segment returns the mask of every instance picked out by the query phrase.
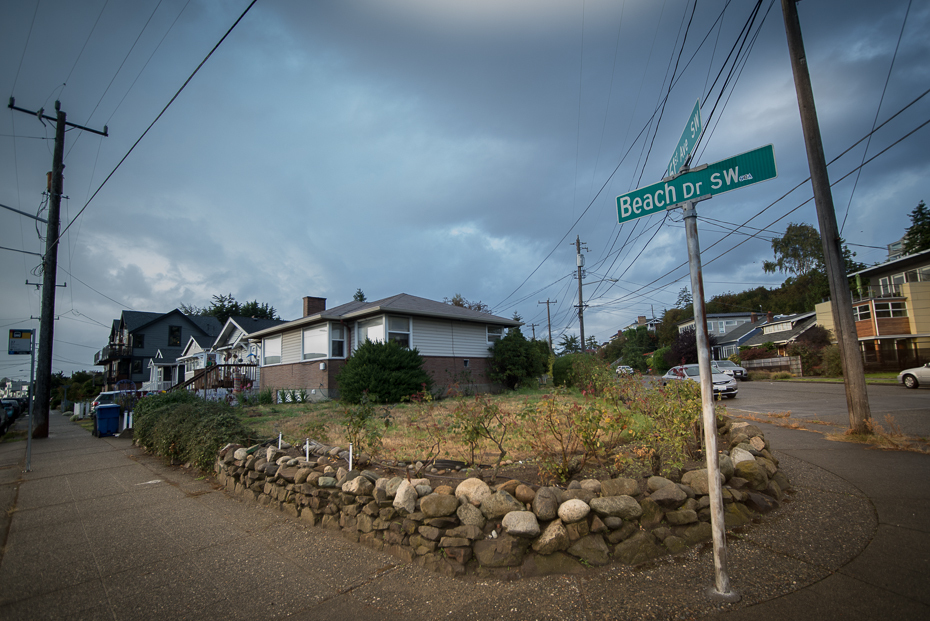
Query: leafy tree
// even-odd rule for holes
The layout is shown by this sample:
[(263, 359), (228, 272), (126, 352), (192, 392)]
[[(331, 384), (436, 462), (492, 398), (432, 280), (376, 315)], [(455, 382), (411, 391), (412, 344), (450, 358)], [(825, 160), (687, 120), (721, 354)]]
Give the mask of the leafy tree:
[(599, 349), (600, 345), (599, 341), (597, 339), (594, 335), (589, 335), (585, 340), (586, 350), (591, 350), (591, 349), (595, 350)]
[(512, 329), (501, 339), (497, 340), (491, 348), (490, 373), (490, 378), (503, 384), (508, 388), (512, 390), (525, 383), (546, 373), (547, 355), (534, 343), (527, 340), (519, 329)]
[[(675, 342), (670, 346), (670, 350), (666, 357), (666, 361), (672, 366), (683, 364), (693, 364), (698, 362), (698, 357), (696, 337), (696, 332), (694, 327), (690, 327), (682, 330)], [(708, 347), (711, 348), (716, 344), (716, 337), (712, 334), (708, 334)]]
[(622, 352), (622, 363), (642, 372), (646, 371), (648, 367), (647, 360), (645, 354), (654, 351), (656, 343), (654, 335), (644, 326), (640, 326), (630, 329), (624, 332), (624, 346)]
[(693, 317), (693, 311), (690, 309), (671, 308), (664, 311), (661, 324), (657, 328), (656, 334), (659, 345), (664, 346), (669, 346), (677, 340), (679, 332), (677, 324)]
[(391, 340), (374, 342), (367, 340), (350, 357), (336, 378), (341, 400), (351, 403), (361, 403), (364, 396), (374, 403), (396, 403), (423, 390), (429, 391), (432, 385), (432, 379), (423, 369), (423, 359), (416, 348), (410, 350)]
[(485, 313), (490, 313), (490, 309), (487, 305), (480, 301), (470, 301), (464, 298), (460, 293), (455, 293), (452, 298), (444, 298), (444, 303)]
[(214, 316), (223, 324), (232, 316), (240, 316), (253, 317), (261, 319), (280, 319), (274, 307), (266, 303), (260, 303), (256, 300), (241, 303), (236, 300), (231, 293), (227, 295), (212, 295), (213, 300), (210, 306), (201, 308), (195, 305), (181, 304), (179, 308), (185, 315)]
[(789, 223), (784, 236), (772, 239), (771, 245), (777, 261), (763, 261), (763, 268), (766, 273), (773, 273), (777, 271), (796, 276), (806, 275), (816, 270), (822, 272), (824, 268), (823, 251), (819, 232), (812, 225)]
[(903, 250), (904, 255), (908, 255), (930, 249), (930, 211), (922, 199), (919, 203), (909, 215), (912, 224), (907, 229)]
[(357, 290), (353, 296), (353, 301), (362, 302), (367, 302), (367, 299), (363, 291), (358, 287)]
[(560, 342), (559, 343), (560, 350), (559, 355), (563, 356), (567, 354), (577, 353), (581, 353), (581, 347), (579, 337), (573, 334), (563, 334)]

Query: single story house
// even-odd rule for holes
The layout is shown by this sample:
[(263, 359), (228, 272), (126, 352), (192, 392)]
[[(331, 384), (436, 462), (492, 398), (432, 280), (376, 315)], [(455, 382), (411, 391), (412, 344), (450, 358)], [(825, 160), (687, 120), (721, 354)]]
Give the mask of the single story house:
[(261, 365), (260, 388), (278, 390), (305, 389), (311, 399), (338, 398), (337, 376), (352, 352), (367, 339), (374, 341), (394, 340), (405, 347), (416, 348), (424, 360), (424, 369), (434, 379), (434, 392), (443, 392), (455, 382), (467, 383), (479, 391), (489, 391), (493, 386), (488, 374), (491, 345), (505, 335), (507, 329), (520, 326), (522, 322), (402, 293), (372, 302), (355, 301), (327, 310), (325, 298), (309, 297), (303, 298), (303, 318), (250, 333), (250, 339), (261, 343)]
[(777, 346), (777, 356), (786, 356), (788, 346), (792, 343), (802, 334), (817, 324), (816, 312), (811, 312), (782, 316), (775, 316), (760, 326), (761, 331), (741, 344), (746, 347), (758, 347), (766, 343), (771, 342)]

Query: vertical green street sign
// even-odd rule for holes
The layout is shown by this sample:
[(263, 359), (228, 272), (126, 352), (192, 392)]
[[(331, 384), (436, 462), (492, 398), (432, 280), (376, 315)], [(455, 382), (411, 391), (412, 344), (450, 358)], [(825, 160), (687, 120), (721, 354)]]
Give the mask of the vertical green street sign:
[(617, 197), (618, 222), (624, 222), (665, 210), (690, 200), (703, 199), (778, 177), (772, 144), (707, 165), (701, 166), (679, 175)]
[(667, 168), (665, 177), (673, 176), (679, 173), (691, 155), (701, 135), (703, 128), (700, 112), (700, 102), (698, 98), (672, 156)]

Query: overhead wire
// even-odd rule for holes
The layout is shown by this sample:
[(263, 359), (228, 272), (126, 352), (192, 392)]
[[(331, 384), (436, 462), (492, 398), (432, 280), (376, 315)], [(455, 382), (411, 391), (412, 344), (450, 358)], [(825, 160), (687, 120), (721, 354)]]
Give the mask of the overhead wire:
[(91, 39), (109, 2), (109, 0), (106, 0), (100, 10), (94, 24), (85, 41), (79, 53), (76, 57), (71, 69), (65, 81), (62, 85), (61, 92), (63, 92), (65, 86), (66, 86), (79, 62), (87, 45)]
[[(908, 0), (907, 7), (893, 55), (873, 121), (872, 128), (874, 129), (877, 122), (897, 56), (909, 14), (912, 0)], [(849, 197), (841, 226), (839, 231), (841, 236), (845, 227), (852, 201), (856, 191), (861, 172), (861, 166), (856, 176)], [(863, 152), (862, 160), (864, 161), (868, 153), (872, 134), (870, 133)]]

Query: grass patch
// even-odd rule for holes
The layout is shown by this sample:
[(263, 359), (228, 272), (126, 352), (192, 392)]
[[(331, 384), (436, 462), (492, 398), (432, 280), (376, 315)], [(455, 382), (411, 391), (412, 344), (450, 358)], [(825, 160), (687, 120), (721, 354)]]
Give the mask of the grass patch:
[(904, 433), (889, 413), (885, 418), (884, 426), (874, 420), (865, 421), (870, 431), (864, 434), (853, 433), (849, 429), (843, 434), (831, 434), (827, 436), (829, 440), (866, 444), (882, 450), (891, 450), (924, 453), (930, 453), (930, 442), (927, 438), (910, 436)]
[(22, 441), (26, 439), (27, 434), (27, 430), (17, 430), (19, 429), (7, 431), (0, 439), (0, 443), (8, 443)]

